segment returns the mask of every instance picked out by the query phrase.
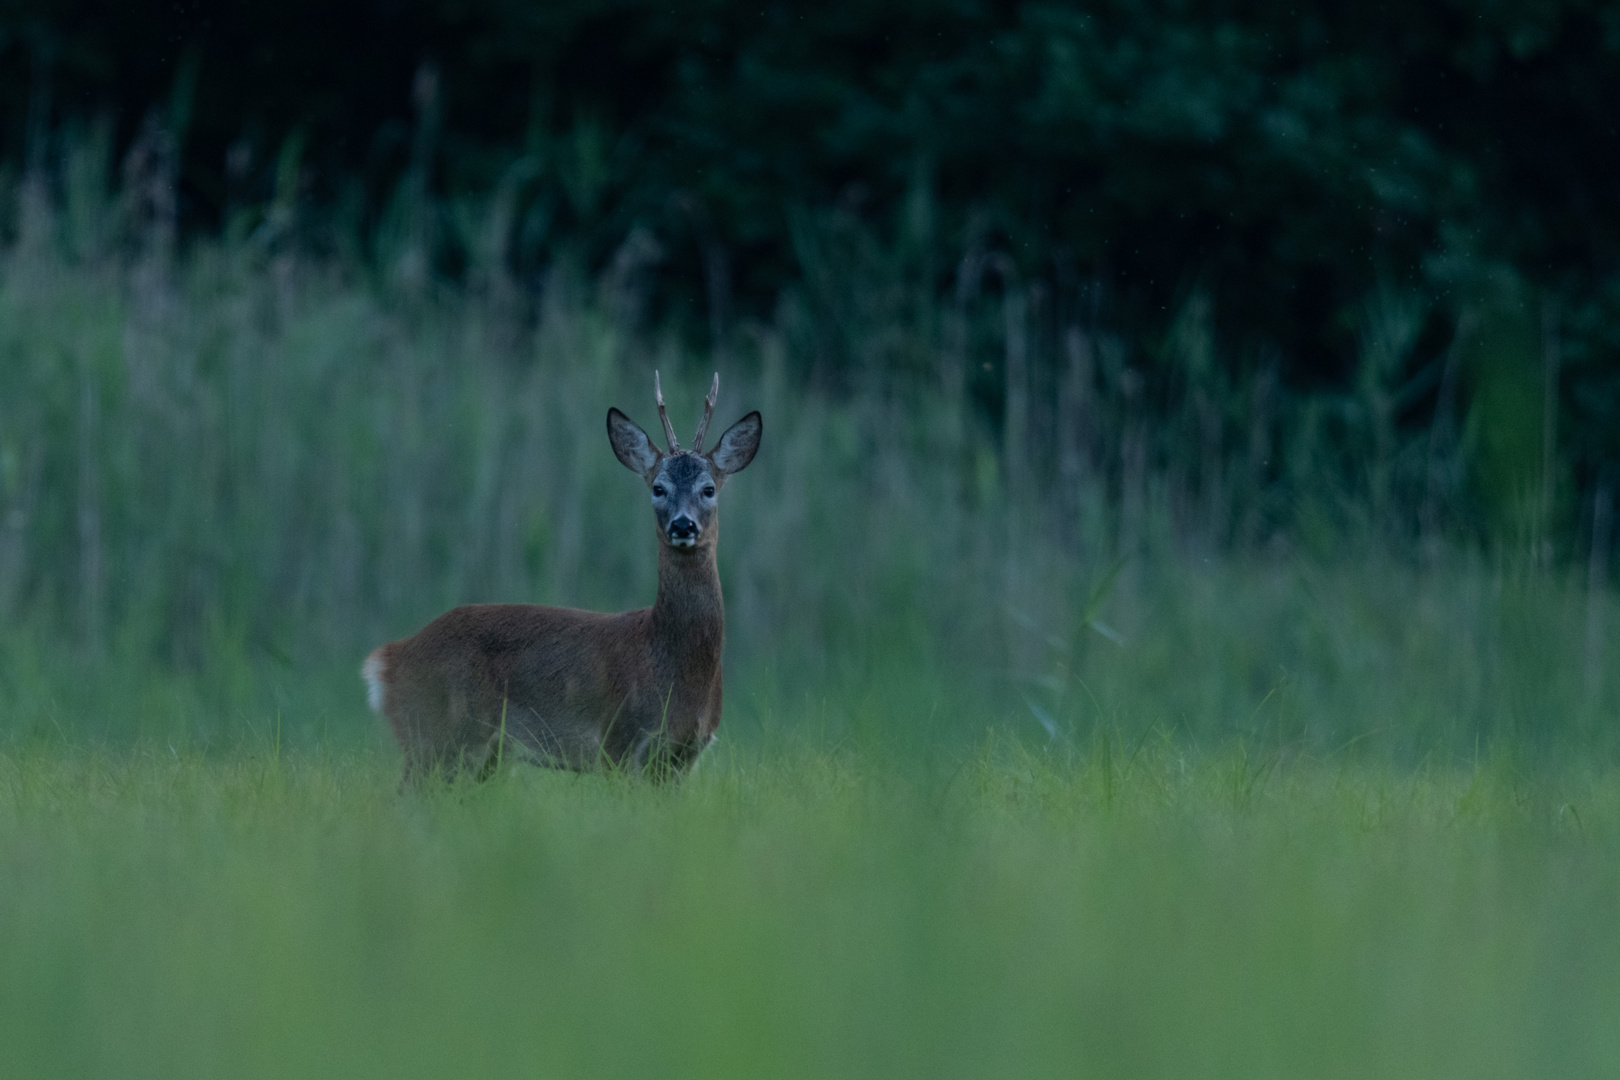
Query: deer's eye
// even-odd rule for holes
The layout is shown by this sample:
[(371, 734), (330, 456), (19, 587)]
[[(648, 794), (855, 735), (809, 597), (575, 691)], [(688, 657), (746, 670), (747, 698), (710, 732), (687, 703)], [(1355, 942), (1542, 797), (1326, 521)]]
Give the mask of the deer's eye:
[(653, 485), (652, 492), (655, 498), (663, 498), (666, 494), (666, 490), (663, 485)]
[(714, 497), (715, 493), (715, 488), (711, 485), (703, 487), (703, 495), (708, 498)]

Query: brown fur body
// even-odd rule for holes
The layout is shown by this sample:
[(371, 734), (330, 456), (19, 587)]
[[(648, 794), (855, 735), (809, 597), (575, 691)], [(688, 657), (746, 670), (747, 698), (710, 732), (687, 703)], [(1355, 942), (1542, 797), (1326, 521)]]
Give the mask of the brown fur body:
[[(451, 610), (411, 637), (385, 645), (373, 653), (382, 687), (382, 710), (406, 754), (406, 779), (432, 768), (488, 770), (499, 753), (525, 756), (540, 764), (584, 771), (607, 764), (639, 770), (681, 770), (709, 743), (720, 721), (722, 697), (723, 606), (712, 541), (692, 553), (661, 549), (658, 598), (652, 607), (616, 614), (521, 604), (470, 605)], [(505, 710), (505, 746), (498, 748)]]
[(758, 412), (750, 413), (727, 430), (711, 453), (702, 453), (702, 440), (718, 387), (717, 375), (693, 451), (679, 450), (659, 397), (660, 416), (670, 443), (669, 454), (658, 450), (643, 431), (615, 408), (608, 411), (608, 435), (616, 457), (648, 483), (659, 540), (658, 594), (652, 607), (616, 614), (522, 604), (469, 605), (452, 609), (412, 636), (375, 649), (362, 668), (372, 708), (384, 715), (404, 751), (406, 782), (437, 769), (487, 776), (502, 758), (526, 758), (534, 763), (582, 771), (610, 765), (658, 778), (681, 775), (712, 740), (721, 718), (724, 611), (716, 560), (719, 529), (717, 496), (727, 477), (747, 466), (757, 449), (762, 429)]

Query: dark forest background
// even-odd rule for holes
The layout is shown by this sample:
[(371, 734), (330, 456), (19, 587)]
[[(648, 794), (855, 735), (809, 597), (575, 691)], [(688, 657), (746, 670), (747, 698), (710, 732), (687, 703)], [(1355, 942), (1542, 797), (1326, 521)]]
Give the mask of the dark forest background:
[[(1465, 532), (1523, 531), (1526, 498), (1553, 518), (1538, 524), (1575, 542), (1620, 453), (1620, 6), (1579, 0), (1439, 0), (1389, 5), (1258, 2), (944, 3), (516, 2), (509, 0), (137, 4), (9, 0), (0, 6), (0, 156), (10, 188), (42, 171), (61, 132), (100, 132), (127, 180), (154, 156), (168, 160), (176, 183), (168, 213), (181, 238), (273, 231), (296, 204), (301, 244), (376, 258), (406, 206), (436, 279), (464, 282), (479, 269), (490, 228), (501, 273), (533, 292), (561, 259), (596, 275), (654, 265), (632, 315), (720, 351), (739, 324), (774, 318), (792, 296), (815, 325), (813, 348), (792, 354), (801, 376), (848, 393), (881, 368), (898, 378), (924, 374), (937, 359), (926, 350), (862, 346), (847, 295), (903, 276), (924, 306), (1019, 285), (1059, 344), (1029, 353), (1036, 368), (1064, 364), (1063, 328), (1103, 329), (1147, 344), (1140, 397), (1170, 404), (1196, 376), (1245, 385), (1272, 378), (1282, 395), (1347, 394), (1372, 379), (1392, 430), (1424, 432), (1455, 412), (1469, 450)], [(1205, 376), (1150, 362), (1190, 316), (1213, 342)], [(969, 370), (967, 391), (999, 439), (1010, 391), (1000, 362)], [(1398, 350), (1370, 373), (1369, 312), (1399, 297)], [(497, 211), (475, 230), (459, 226), (465, 199)]]

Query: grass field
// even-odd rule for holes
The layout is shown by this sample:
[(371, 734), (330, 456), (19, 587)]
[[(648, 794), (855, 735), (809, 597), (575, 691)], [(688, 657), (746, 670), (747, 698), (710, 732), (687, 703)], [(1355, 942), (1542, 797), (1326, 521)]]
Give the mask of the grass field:
[[(1620, 639), (1604, 527), (1581, 531), (1550, 466), (1518, 492), (1534, 527), (1494, 534), (1470, 515), (1467, 446), (1440, 421), (1398, 431), (1379, 365), (1352, 390), (1274, 401), (1268, 382), (1226, 383), (1207, 324), (1194, 320), (1168, 343), (1081, 332), (1058, 385), (1030, 382), (1014, 303), (842, 326), (840, 347), (894, 376), (832, 387), (812, 379), (825, 320), (785, 299), (776, 323), (739, 328), (728, 356), (717, 424), (759, 407), (767, 427), (759, 459), (727, 489), (720, 566), (727, 599), (726, 710), (721, 744), (678, 789), (516, 768), (483, 785), (398, 794), (398, 758), (363, 703), (359, 659), (455, 603), (501, 599), (619, 610), (651, 601), (655, 560), (644, 489), (612, 459), (601, 424), (609, 404), (649, 422), (651, 370), (658, 365), (677, 426), (689, 430), (714, 360), (627, 315), (625, 297), (562, 266), (539, 289), (392, 281), (386, 260), (305, 257), (280, 234), (173, 247), (135, 235), (94, 167), (58, 206), (21, 200), (17, 243), (0, 252), (0, 1077), (601, 1076), (1597, 1077), (1620, 1074)], [(1151, 364), (1174, 391), (1146, 413), (1135, 389)], [(1394, 357), (1400, 342), (1369, 320), (1368, 351)]]
[(1447, 769), (1394, 770), (1362, 761), (1222, 752), (1190, 756), (1166, 741), (1042, 756), (996, 736), (953, 760), (894, 762), (793, 742), (743, 751), (722, 747), (678, 790), (518, 768), (487, 784), (397, 796), (393, 758), (371, 752), (278, 753), (273, 745), (207, 758), (162, 748), (108, 753), (34, 745), (0, 756), (0, 1061), (7, 1076), (730, 1076), (1599, 1077), (1620, 1069), (1620, 774), (1581, 768), (1527, 770), (1507, 754)]

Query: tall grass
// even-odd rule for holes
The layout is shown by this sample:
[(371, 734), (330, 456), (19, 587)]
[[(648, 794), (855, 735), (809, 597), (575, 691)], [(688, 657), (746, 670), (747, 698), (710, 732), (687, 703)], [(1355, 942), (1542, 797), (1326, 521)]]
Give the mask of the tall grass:
[(1363, 377), (1347, 395), (1289, 396), (1262, 363), (1237, 382), (1219, 362), (1207, 304), (1193, 294), (1168, 340), (1137, 340), (1072, 313), (984, 252), (963, 259), (954, 303), (940, 306), (907, 289), (907, 266), (867, 243), (848, 219), (802, 215), (795, 226), (806, 277), (771, 321), (715, 330), (709, 352), (636, 317), (646, 267), (630, 249), (597, 281), (562, 257), (538, 285), (504, 277), (492, 207), (460, 215), (493, 253), (453, 286), (422, 274), (419, 229), (380, 234), (370, 256), (299, 240), (294, 189), (256, 227), (177, 248), (160, 142), (133, 156), (116, 192), (94, 132), (68, 145), (57, 175), (31, 175), (8, 190), (14, 240), (0, 254), (0, 718), (12, 736), (227, 741), (282, 726), (304, 743), (370, 731), (352, 670), (366, 650), (461, 602), (503, 599), (620, 609), (650, 602), (655, 545), (640, 486), (609, 454), (601, 418), (612, 403), (649, 422), (651, 370), (660, 368), (678, 427), (689, 428), (711, 369), (723, 358), (720, 424), (753, 407), (766, 415), (764, 452), (726, 493), (720, 564), (729, 608), (727, 728), (746, 738), (782, 726), (909, 746), (997, 726), (1058, 748), (1165, 736), (1320, 749), (1352, 744), (1419, 756), (1473, 752), (1483, 739), (1607, 752), (1619, 691), (1605, 548), (1588, 560), (1547, 558), (1530, 541), (1484, 544), (1468, 539), (1459, 425), (1447, 382), (1433, 424), (1400, 426), (1402, 364), (1420, 320), (1398, 295), (1368, 304)]

